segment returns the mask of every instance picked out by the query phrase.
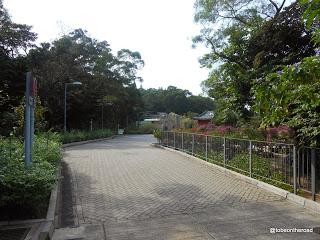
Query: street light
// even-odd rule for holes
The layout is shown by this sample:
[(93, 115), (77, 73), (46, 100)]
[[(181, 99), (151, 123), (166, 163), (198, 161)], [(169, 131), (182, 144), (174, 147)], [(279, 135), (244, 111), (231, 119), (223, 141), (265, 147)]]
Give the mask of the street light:
[(66, 83), (65, 84), (64, 100), (64, 132), (68, 131), (67, 130), (67, 86), (70, 85), (82, 85), (82, 83), (78, 81), (74, 81), (76, 82)]

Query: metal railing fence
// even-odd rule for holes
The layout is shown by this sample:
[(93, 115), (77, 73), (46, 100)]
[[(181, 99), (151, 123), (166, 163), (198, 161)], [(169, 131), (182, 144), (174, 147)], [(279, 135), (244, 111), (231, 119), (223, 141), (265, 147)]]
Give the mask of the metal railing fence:
[(312, 194), (312, 199), (315, 200), (320, 191), (320, 149), (305, 147), (301, 147), (297, 148), (295, 145), (282, 143), (241, 139), (182, 132), (168, 131), (163, 131), (161, 135), (161, 145), (179, 150), (198, 157), (204, 160), (238, 172), (248, 176), (254, 178), (270, 183), (288, 190), (292, 190), (296, 194), (301, 189)]

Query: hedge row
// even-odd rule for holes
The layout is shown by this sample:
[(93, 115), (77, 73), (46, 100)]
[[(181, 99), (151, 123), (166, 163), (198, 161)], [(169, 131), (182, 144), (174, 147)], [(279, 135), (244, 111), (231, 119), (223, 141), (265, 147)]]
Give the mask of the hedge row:
[(81, 141), (92, 140), (94, 139), (105, 138), (112, 136), (114, 133), (110, 129), (106, 129), (104, 130), (100, 130), (86, 131), (72, 130), (72, 131), (61, 134), (59, 134), (60, 141), (64, 144), (69, 143)]

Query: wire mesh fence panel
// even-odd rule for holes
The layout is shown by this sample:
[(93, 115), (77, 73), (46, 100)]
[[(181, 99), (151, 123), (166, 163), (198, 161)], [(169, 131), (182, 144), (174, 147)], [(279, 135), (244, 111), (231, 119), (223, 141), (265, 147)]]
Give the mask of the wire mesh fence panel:
[[(287, 190), (292, 191), (296, 182), (297, 189), (302, 189), (306, 191), (320, 193), (320, 149), (305, 147), (301, 147), (296, 150), (294, 145), (290, 144), (260, 141), (253, 141), (244, 139), (226, 138), (218, 136), (207, 136), (207, 135), (182, 132), (174, 132), (162, 132), (161, 137), (161, 143), (165, 146), (171, 147), (188, 153), (194, 155), (207, 161), (227, 168), (266, 182), (270, 183)], [(294, 175), (294, 161), (296, 167)]]
[(206, 137), (205, 135), (195, 134), (194, 136), (194, 140), (193, 153), (194, 155), (199, 157), (203, 159), (205, 159), (206, 155)]
[(227, 139), (226, 137), (226, 152), (225, 150), (226, 155), (225, 156), (226, 166), (236, 171), (246, 175), (249, 175), (249, 141), (245, 140), (237, 139)]
[(297, 150), (297, 187), (300, 188), (304, 189), (308, 191), (311, 191), (311, 149), (309, 148), (302, 147)]
[(175, 137), (175, 132), (168, 132), (168, 136), (167, 134), (168, 140), (168, 146), (170, 147), (174, 147)]
[(192, 149), (193, 147), (192, 148), (193, 143), (192, 145), (193, 134), (191, 133), (184, 133), (183, 136), (183, 151), (188, 153), (192, 153)]
[(293, 186), (293, 145), (287, 144), (277, 143), (258, 141), (252, 141), (252, 177), (263, 180), (268, 179), (275, 182), (282, 183)]
[(175, 135), (175, 146), (173, 146), (177, 149), (182, 149), (182, 143), (183, 137), (183, 133), (176, 132)]
[(165, 140), (164, 135), (165, 137), (165, 132), (163, 131), (161, 132), (160, 143), (165, 146), (166, 146)]
[(223, 147), (224, 141), (222, 137), (220, 137), (208, 136), (207, 144), (208, 142), (207, 151), (207, 156), (208, 162), (223, 166), (224, 158), (224, 145)]
[[(302, 189), (308, 192), (312, 192), (312, 179), (314, 182), (315, 186), (315, 193), (319, 194), (320, 192), (320, 149), (318, 148), (303, 147), (305, 146), (298, 148), (297, 153), (297, 185), (298, 189)], [(314, 156), (314, 167), (315, 173), (314, 180), (312, 178), (312, 159)], [(312, 155), (312, 151), (314, 151), (314, 155), (313, 157)]]

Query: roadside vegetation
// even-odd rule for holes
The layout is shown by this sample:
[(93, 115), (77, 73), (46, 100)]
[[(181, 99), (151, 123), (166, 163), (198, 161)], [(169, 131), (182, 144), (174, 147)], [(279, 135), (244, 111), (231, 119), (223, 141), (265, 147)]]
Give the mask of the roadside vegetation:
[(132, 125), (125, 129), (125, 133), (128, 134), (153, 134), (154, 130), (159, 128), (160, 127), (156, 124), (148, 123), (144, 123), (146, 124), (141, 124), (137, 126), (138, 125)]
[(0, 138), (0, 213), (0, 220), (26, 219), (29, 218), (44, 218), (46, 213), (51, 190), (58, 180), (57, 175), (62, 157), (60, 138), (55, 134), (50, 134), (49, 138), (42, 136), (35, 136), (35, 142), (33, 152), (33, 164), (27, 168), (24, 165), (24, 145), (22, 139), (15, 137), (5, 138)]
[(11, 135), (9, 138), (0, 137), (0, 142), (0, 221), (5, 220), (27, 219), (34, 218), (43, 218), (45, 217), (51, 192), (58, 180), (58, 172), (61, 167), (61, 162), (63, 154), (62, 149), (62, 144), (68, 143), (109, 137), (113, 135), (112, 130), (98, 130), (94, 131), (72, 131), (64, 133), (43, 132), (35, 135), (32, 159), (32, 164), (29, 168), (24, 166), (24, 143), (21, 137)]
[(213, 136), (219, 136), (224, 137), (244, 139), (262, 141), (276, 142), (291, 143), (295, 143), (295, 131), (287, 126), (283, 125), (277, 127), (259, 128), (255, 128), (247, 126), (239, 127), (235, 127), (231, 125), (217, 125), (210, 123), (204, 126), (198, 127), (194, 124), (188, 128), (176, 129), (173, 131), (180, 132), (198, 133)]
[(104, 129), (106, 130), (99, 130), (87, 131), (73, 130), (69, 132), (58, 134), (58, 137), (60, 141), (64, 144), (75, 142), (91, 140), (96, 139), (107, 138), (112, 136), (113, 135), (114, 135), (113, 131), (112, 131), (108, 129)]

